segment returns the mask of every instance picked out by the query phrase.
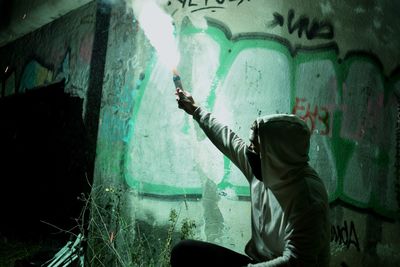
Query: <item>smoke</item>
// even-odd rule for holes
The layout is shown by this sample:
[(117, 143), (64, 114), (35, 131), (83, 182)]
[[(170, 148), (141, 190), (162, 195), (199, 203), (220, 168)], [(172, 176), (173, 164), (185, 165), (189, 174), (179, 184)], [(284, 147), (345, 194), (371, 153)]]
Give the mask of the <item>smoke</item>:
[(177, 42), (174, 35), (174, 27), (172, 17), (163, 10), (159, 5), (164, 1), (150, 0), (125, 0), (127, 4), (128, 8), (132, 8), (133, 12), (146, 36), (149, 40), (151, 44), (155, 49), (161, 62), (167, 67), (172, 70), (178, 65), (180, 58), (178, 50)]
[(175, 38), (173, 21), (172, 17), (163, 10), (161, 6), (166, 5), (168, 1), (166, 0), (100, 0), (101, 3), (110, 7), (115, 4), (125, 2), (128, 10), (132, 10), (146, 36), (156, 51), (159, 59), (163, 64), (171, 70), (176, 68), (180, 59), (177, 42)]

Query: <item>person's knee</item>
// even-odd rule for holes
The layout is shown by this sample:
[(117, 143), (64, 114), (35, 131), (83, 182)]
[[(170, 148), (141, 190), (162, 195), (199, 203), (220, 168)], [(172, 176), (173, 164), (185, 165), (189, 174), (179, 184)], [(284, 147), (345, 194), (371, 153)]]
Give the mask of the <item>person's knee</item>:
[(184, 254), (184, 255), (190, 251), (193, 246), (192, 243), (193, 243), (192, 240), (181, 240), (180, 242), (175, 245), (172, 249), (171, 254), (175, 255), (179, 255)]
[(185, 266), (186, 258), (190, 258), (190, 251), (192, 251), (192, 240), (183, 240), (178, 243), (172, 248), (170, 258), (170, 262), (173, 267)]

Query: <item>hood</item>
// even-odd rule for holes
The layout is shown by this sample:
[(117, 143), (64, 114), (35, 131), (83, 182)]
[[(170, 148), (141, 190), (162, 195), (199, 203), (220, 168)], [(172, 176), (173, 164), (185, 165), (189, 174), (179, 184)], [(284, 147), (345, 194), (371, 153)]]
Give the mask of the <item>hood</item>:
[(258, 140), (260, 147), (261, 169), (264, 185), (271, 189), (277, 189), (292, 182), (299, 176), (298, 173), (308, 168), (310, 139), (310, 131), (306, 123), (297, 116), (285, 114), (277, 114), (258, 118), (256, 122), (258, 133)]

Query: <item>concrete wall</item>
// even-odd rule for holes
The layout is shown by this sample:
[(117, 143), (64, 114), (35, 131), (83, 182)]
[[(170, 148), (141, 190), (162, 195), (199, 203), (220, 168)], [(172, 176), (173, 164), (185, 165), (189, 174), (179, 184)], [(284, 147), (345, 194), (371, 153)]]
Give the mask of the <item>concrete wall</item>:
[[(194, 95), (195, 99), (246, 139), (252, 121), (258, 116), (277, 112), (298, 114), (305, 119), (313, 131), (311, 150), (311, 163), (321, 175), (328, 189), (332, 214), (332, 266), (395, 266), (400, 260), (398, 235), (399, 185), (396, 164), (398, 120), (398, 104), (396, 93), (400, 88), (397, 68), (399, 63), (399, 19), (394, 11), (399, 6), (389, 1), (348, 2), (330, 1), (248, 1), (164, 1), (166, 10), (174, 18), (182, 59), (178, 67), (185, 87)], [(248, 187), (241, 173), (212, 146), (193, 120), (176, 107), (171, 73), (159, 61), (132, 14), (121, 7), (114, 7), (112, 13), (102, 106), (96, 169), (103, 178), (104, 194), (109, 195), (118, 208), (136, 227), (131, 233), (137, 237), (147, 230), (150, 238), (156, 238), (153, 229), (169, 229), (171, 210), (178, 210), (179, 218), (175, 231), (187, 218), (195, 221), (195, 237), (227, 246), (242, 253), (250, 234), (249, 217)], [(121, 231), (121, 225), (115, 224), (111, 236)], [(126, 181), (127, 188), (114, 181), (119, 180)], [(116, 245), (126, 241), (116, 238)], [(147, 229), (140, 229), (140, 225), (146, 225)]]
[[(164, 1), (164, 7), (174, 18), (182, 59), (178, 67), (185, 86), (197, 100), (246, 139), (249, 127), (256, 116), (278, 112), (298, 114), (304, 118), (313, 130), (311, 153), (311, 162), (326, 183), (331, 203), (332, 241), (332, 266), (394, 266), (400, 261), (398, 236), (399, 182), (397, 165), (398, 103), (396, 94), (400, 88), (398, 67), (400, 59), (399, 42), (400, 24), (396, 12), (398, 6), (390, 1), (347, 2), (335, 1), (256, 1), (181, 1)], [(131, 265), (149, 261), (143, 255), (158, 262), (158, 253), (168, 249), (168, 237), (173, 237), (172, 243), (179, 239), (179, 233), (188, 232), (182, 225), (191, 220), (194, 237), (223, 245), (241, 252), (250, 235), (248, 188), (241, 173), (213, 147), (195, 123), (176, 106), (171, 73), (161, 64), (135, 18), (122, 2), (112, 6), (110, 26), (102, 31), (109, 33), (100, 114), (95, 172), (96, 196), (101, 200), (99, 206), (106, 220), (99, 222), (108, 253), (116, 254), (111, 265), (104, 261), (106, 266)], [(66, 77), (66, 91), (86, 100), (95, 31), (95, 4), (89, 5), (0, 49), (1, 93), (6, 96)], [(177, 211), (177, 221), (171, 229), (171, 213)], [(98, 255), (104, 256), (104, 245)]]
[(85, 98), (88, 85), (91, 55), (93, 45), (94, 27), (96, 11), (94, 3), (90, 3), (77, 10), (66, 15), (61, 19), (55, 21), (0, 48), (1, 90), (1, 96), (6, 96), (18, 93), (22, 93), (26, 90), (52, 83), (65, 78), (66, 93), (83, 98)]

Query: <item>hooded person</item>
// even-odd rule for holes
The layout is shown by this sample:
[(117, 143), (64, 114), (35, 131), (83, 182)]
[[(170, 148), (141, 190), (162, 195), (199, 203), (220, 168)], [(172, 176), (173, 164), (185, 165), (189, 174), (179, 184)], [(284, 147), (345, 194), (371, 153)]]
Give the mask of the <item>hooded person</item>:
[[(210, 243), (198, 241), (183, 241), (174, 248), (171, 255), (171, 263), (173, 267), (184, 266), (248, 266), (261, 267), (284, 266), (329, 266), (330, 254), (330, 231), (328, 198), (326, 188), (316, 172), (308, 163), (309, 159), (310, 131), (305, 122), (295, 115), (283, 114), (276, 114), (257, 118), (252, 125), (250, 133), (250, 144), (248, 144), (231, 130), (228, 126), (222, 124), (208, 112), (196, 105), (191, 94), (178, 88), (176, 93), (179, 106), (194, 118), (213, 144), (240, 169), (249, 182), (251, 198), (251, 238), (245, 248), (246, 256)], [(189, 259), (199, 258), (190, 264)]]

